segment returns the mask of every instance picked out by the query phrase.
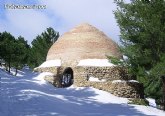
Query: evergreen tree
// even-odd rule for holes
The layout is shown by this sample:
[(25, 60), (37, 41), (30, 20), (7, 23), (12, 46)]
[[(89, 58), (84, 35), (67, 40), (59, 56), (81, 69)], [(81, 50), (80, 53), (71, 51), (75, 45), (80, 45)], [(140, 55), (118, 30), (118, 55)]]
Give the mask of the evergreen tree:
[(26, 42), (23, 37), (19, 36), (15, 43), (14, 44), (14, 54), (12, 58), (13, 58), (12, 62), (13, 66), (16, 70), (15, 76), (16, 74), (17, 76), (17, 70), (22, 68), (26, 63), (27, 65), (28, 59), (29, 50), (30, 46), (27, 44), (27, 40)]
[(40, 35), (37, 36), (36, 39), (35, 38), (32, 42), (32, 47), (30, 51), (30, 66), (32, 67), (36, 67), (38, 66), (46, 60), (47, 53), (49, 49), (52, 45), (58, 38), (59, 37), (59, 33), (54, 30), (54, 29), (50, 27)]
[(11, 34), (7, 32), (2, 32), (4, 33), (0, 33), (0, 59), (5, 62), (6, 66), (6, 71), (7, 69), (10, 74), (10, 72), (11, 66), (15, 68), (16, 70), (15, 76), (17, 74), (17, 70), (22, 68), (25, 65), (23, 64), (27, 64), (28, 60), (29, 48), (31, 47), (27, 44), (27, 40), (26, 42), (23, 37), (19, 36), (18, 39), (15, 39), (15, 37), (11, 35)]
[[(164, 63), (161, 59), (164, 59), (165, 53), (165, 1), (163, 0), (134, 0), (130, 3), (124, 3), (123, 0), (115, 0), (116, 3), (118, 7), (116, 11), (115, 12), (115, 16), (119, 25), (121, 33), (121, 35), (122, 49), (124, 53), (128, 58), (127, 63), (129, 64), (130, 68), (130, 72), (134, 75), (136, 75), (138, 80), (143, 83), (145, 87), (145, 91), (148, 96), (151, 96), (156, 98), (161, 96), (160, 91), (161, 85), (159, 77), (161, 75), (165, 75), (164, 71), (160, 71), (159, 76), (155, 72), (159, 70), (157, 69), (163, 70), (159, 67)], [(161, 67), (164, 69), (165, 67)], [(156, 92), (156, 94), (153, 93)]]
[(12, 57), (14, 54), (14, 47), (13, 49), (15, 41), (14, 35), (13, 37), (10, 33), (6, 32), (3, 32), (0, 36), (0, 54), (1, 58), (5, 61), (6, 65), (6, 71), (7, 69), (10, 74), (11, 63), (12, 61)]

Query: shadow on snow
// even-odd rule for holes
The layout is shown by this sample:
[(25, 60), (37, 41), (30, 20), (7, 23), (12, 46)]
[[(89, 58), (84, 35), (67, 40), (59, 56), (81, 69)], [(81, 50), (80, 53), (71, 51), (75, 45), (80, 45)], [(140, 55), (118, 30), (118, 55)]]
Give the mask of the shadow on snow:
[(1, 103), (0, 108), (0, 115), (6, 116), (10, 115), (11, 116), (22, 116), (26, 115), (39, 116), (51, 116), (55, 115), (62, 116), (122, 116), (130, 116), (135, 115), (146, 116), (148, 115), (143, 114), (135, 109), (134, 106), (132, 106), (125, 104), (105, 103), (101, 103), (97, 102), (94, 98), (90, 98), (97, 95), (94, 90), (87, 88), (80, 88), (78, 89), (70, 87), (71, 88), (55, 88), (51, 85), (47, 84), (43, 85), (36, 84), (31, 77), (37, 76), (37, 73), (25, 72), (21, 73), (25, 75), (21, 78), (14, 78), (10, 75), (5, 74), (4, 72), (0, 70), (1, 82), (1, 95), (0, 99)]

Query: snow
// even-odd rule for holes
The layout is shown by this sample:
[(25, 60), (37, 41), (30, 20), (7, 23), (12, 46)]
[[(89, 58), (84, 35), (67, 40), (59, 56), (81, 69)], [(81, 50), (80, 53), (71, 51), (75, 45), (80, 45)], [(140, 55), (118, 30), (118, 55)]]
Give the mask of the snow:
[(57, 60), (50, 60), (46, 61), (39, 66), (39, 68), (44, 67), (48, 67), (61, 66), (61, 60), (59, 59), (55, 59)]
[(128, 82), (132, 82), (139, 83), (137, 80), (128, 80)]
[(83, 59), (85, 60), (80, 60), (77, 66), (99, 66), (97, 67), (107, 66), (105, 67), (115, 66), (115, 65), (109, 62), (108, 59)]
[(94, 82), (105, 82), (107, 80), (103, 79), (99, 80), (98, 78), (94, 77), (89, 77), (89, 81)]
[(52, 73), (48, 72), (44, 72), (33, 78), (35, 80), (32, 82), (35, 82), (41, 85), (44, 84), (46, 84), (46, 81), (44, 79), (45, 76), (50, 75), (55, 75)]
[(147, 106), (133, 105), (127, 104), (128, 100), (129, 99), (125, 98), (117, 97), (107, 92), (90, 87), (77, 87), (73, 86), (66, 88), (56, 88), (45, 81), (43, 85), (43, 75), (51, 75), (51, 73), (42, 73), (32, 72), (30, 69), (26, 68), (18, 72), (21, 76), (21, 78), (18, 78), (7, 73), (0, 68), (0, 87), (1, 91), (0, 100), (0, 116), (150, 116), (165, 116), (165, 112), (160, 110), (153, 107)]
[(126, 60), (128, 60), (128, 57), (124, 55), (123, 54), (123, 59)]
[(128, 82), (139, 83), (137, 80), (127, 80), (129, 81), (123, 80), (113, 80), (112, 83), (124, 83)]
[(146, 99), (149, 101), (149, 105), (156, 108), (156, 106), (155, 99), (149, 98)]

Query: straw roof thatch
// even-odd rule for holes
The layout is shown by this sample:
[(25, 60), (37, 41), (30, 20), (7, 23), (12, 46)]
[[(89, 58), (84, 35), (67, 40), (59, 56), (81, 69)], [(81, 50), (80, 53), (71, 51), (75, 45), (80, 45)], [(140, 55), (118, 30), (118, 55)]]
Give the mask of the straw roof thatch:
[(51, 47), (48, 52), (47, 56), (47, 60), (61, 59), (62, 63), (73, 64), (74, 64), (80, 61), (78, 60), (87, 59), (105, 59), (107, 58), (106, 55), (113, 56), (120, 58), (121, 58), (121, 55), (118, 48), (118, 45), (109, 38), (102, 32), (100, 31), (96, 28), (90, 25), (85, 23), (74, 28), (68, 32), (64, 33)]

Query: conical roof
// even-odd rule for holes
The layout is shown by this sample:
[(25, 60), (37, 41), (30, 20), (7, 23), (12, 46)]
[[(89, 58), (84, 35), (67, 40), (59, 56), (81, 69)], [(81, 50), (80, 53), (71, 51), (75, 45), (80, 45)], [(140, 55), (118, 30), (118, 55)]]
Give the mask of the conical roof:
[(63, 34), (51, 47), (48, 52), (47, 56), (47, 60), (50, 60), (61, 59), (62, 63), (70, 65), (76, 65), (76, 63), (83, 59), (106, 59), (108, 54), (108, 56), (113, 56), (119, 58), (121, 58), (121, 55), (119, 51), (118, 45), (109, 38), (102, 32), (100, 31), (96, 28), (90, 25), (85, 23), (86, 24), (82, 24)]

